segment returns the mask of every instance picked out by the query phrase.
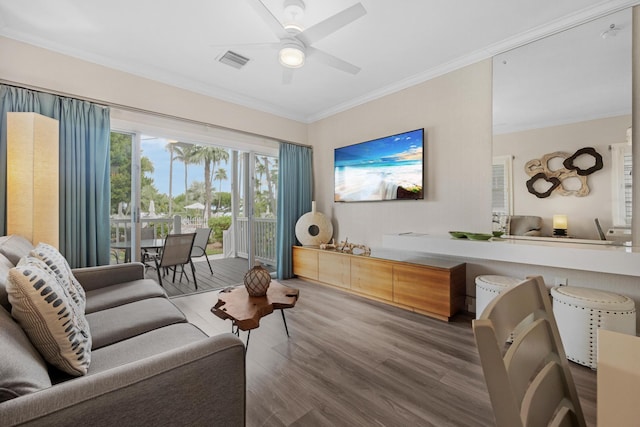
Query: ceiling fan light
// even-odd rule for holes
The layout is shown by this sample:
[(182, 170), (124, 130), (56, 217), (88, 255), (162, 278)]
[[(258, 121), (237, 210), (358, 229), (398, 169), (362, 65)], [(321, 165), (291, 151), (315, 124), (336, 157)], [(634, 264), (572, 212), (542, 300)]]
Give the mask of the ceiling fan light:
[(288, 22), (282, 25), (287, 31), (293, 31), (294, 35), (300, 33), (304, 31), (304, 27), (298, 23), (294, 22)]
[(305, 61), (305, 55), (304, 51), (297, 47), (293, 46), (286, 46), (281, 49), (279, 53), (279, 60), (282, 65), (291, 68), (298, 68), (303, 66)]

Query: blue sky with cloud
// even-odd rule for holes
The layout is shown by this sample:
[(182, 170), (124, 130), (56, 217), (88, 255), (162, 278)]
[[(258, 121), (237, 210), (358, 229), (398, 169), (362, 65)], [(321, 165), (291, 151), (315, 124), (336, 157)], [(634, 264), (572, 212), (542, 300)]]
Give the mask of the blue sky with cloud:
[[(168, 143), (166, 139), (147, 136), (142, 136), (141, 141), (142, 156), (149, 158), (153, 164), (154, 168), (154, 172), (152, 176), (155, 185), (159, 192), (169, 195), (169, 187), (170, 155), (166, 147)], [(173, 192), (174, 196), (184, 193), (184, 164), (179, 161), (174, 161), (173, 166)], [(204, 182), (204, 165), (189, 165), (188, 170), (188, 185), (195, 181)], [(230, 180), (222, 181), (222, 191), (230, 192)], [(229, 164), (222, 163), (219, 167), (226, 169), (228, 178), (231, 174), (231, 169)], [(214, 181), (213, 186), (214, 191), (218, 190), (219, 181)]]

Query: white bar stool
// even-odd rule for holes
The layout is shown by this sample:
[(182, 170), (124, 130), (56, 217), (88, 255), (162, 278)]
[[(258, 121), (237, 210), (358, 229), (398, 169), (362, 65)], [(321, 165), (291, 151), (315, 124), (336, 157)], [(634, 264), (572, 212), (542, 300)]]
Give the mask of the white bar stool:
[(523, 280), (516, 277), (502, 276), (488, 274), (486, 275), (476, 277), (476, 319), (479, 319), (484, 310), (494, 298), (511, 287), (516, 285)]
[(636, 335), (636, 311), (634, 301), (628, 297), (611, 292), (582, 287), (568, 286), (560, 286), (550, 289), (553, 302), (553, 311), (568, 360), (597, 370), (597, 332), (599, 328), (632, 335)]
[[(504, 291), (522, 282), (523, 279), (508, 276), (492, 275), (482, 275), (476, 277), (475, 281), (476, 285), (476, 319), (479, 319), (482, 313), (492, 300)], [(512, 342), (521, 327), (519, 325), (510, 336), (507, 342)]]
[(489, 303), (502, 292), (511, 287), (516, 285), (522, 281), (523, 279), (513, 277), (496, 275), (483, 275), (475, 277), (476, 291), (476, 319), (478, 319)]

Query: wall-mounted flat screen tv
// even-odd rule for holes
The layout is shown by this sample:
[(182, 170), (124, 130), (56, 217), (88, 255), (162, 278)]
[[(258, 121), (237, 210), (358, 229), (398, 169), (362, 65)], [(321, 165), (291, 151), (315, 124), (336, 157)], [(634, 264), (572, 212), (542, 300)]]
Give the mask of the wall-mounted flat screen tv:
[(334, 202), (355, 202), (412, 199), (423, 199), (424, 171), (424, 128), (343, 147), (336, 148), (334, 152)]

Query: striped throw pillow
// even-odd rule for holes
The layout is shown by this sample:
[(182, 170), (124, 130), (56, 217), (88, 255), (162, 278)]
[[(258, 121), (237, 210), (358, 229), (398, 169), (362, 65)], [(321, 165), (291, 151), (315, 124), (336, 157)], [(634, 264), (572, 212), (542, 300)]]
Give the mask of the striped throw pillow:
[(86, 300), (85, 291), (74, 276), (68, 262), (56, 248), (46, 243), (39, 243), (34, 249), (30, 251), (30, 255), (39, 259), (46, 263), (46, 264), (57, 277), (59, 281), (66, 289), (71, 297), (81, 309), (83, 313), (85, 312)]
[(32, 257), (24, 257), (17, 266), (9, 271), (9, 279), (7, 285), (7, 292), (12, 308), (11, 314), (19, 323), (31, 341), (46, 361), (63, 371), (75, 376), (83, 375), (87, 373), (91, 358), (91, 337), (88, 323), (83, 312), (59, 282), (55, 274), (51, 272), (43, 262)]

